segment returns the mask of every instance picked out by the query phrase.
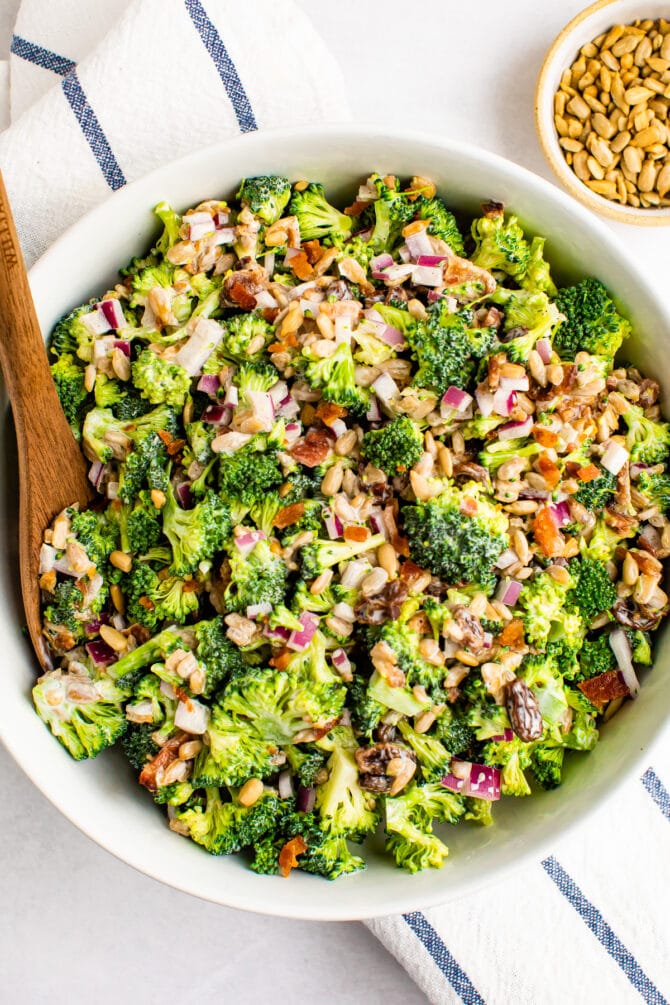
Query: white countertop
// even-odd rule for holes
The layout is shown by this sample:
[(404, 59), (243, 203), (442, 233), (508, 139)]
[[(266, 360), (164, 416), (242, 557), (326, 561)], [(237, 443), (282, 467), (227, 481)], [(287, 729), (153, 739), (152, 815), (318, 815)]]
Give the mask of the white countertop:
[[(387, 1005), (412, 1005), (426, 1000), (395, 961), (362, 925), (295, 922), (241, 913), (198, 901), (145, 878), (97, 847), (58, 814), (0, 748), (0, 791), (3, 807), (3, 833), (0, 848), (0, 999), (9, 1002), (66, 1005), (87, 1001), (107, 1005), (124, 1000), (135, 1005), (164, 1002), (291, 1003), (306, 997), (333, 1003), (383, 1002)], [(584, 4), (577, 0), (539, 6), (535, 0), (477, 0), (468, 4), (423, 0), (418, 4), (337, 0), (336, 4), (299, 0), (343, 65), (353, 114), (361, 120), (436, 132), (480, 144), (551, 179), (534, 135), (532, 116), (534, 81), (545, 50), (565, 22)], [(667, 282), (670, 230), (654, 232), (613, 224), (632, 252)], [(6, 58), (17, 0), (0, 0), (0, 59)]]

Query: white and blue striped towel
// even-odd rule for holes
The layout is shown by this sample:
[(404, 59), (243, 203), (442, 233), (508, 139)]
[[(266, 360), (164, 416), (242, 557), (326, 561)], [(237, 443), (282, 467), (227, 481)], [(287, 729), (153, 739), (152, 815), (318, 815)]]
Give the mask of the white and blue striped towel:
[[(348, 114), (339, 70), (312, 27), (289, 0), (246, 0), (242, 6), (229, 0), (112, 0), (100, 5), (85, 0), (22, 0), (11, 56), (11, 126), (0, 138), (0, 156), (28, 261), (32, 262), (67, 226), (116, 189), (162, 163), (227, 136), (259, 128), (346, 118)], [(368, 922), (370, 928), (410, 973), (430, 1001), (442, 1005), (621, 1005), (636, 1002), (665, 1005), (670, 994), (670, 953), (668, 947), (670, 895), (670, 740), (665, 738), (640, 778), (631, 780), (596, 816), (558, 844), (543, 861), (524, 866), (500, 883), (439, 908)], [(294, 87), (297, 64), (303, 86)], [(184, 115), (184, 93), (193, 95)]]

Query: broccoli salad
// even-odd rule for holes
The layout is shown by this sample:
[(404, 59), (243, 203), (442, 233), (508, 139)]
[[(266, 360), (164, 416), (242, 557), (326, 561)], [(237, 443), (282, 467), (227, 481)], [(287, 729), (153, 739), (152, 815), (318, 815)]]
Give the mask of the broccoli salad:
[(63, 409), (89, 463), (99, 505), (60, 512), (44, 535), (40, 568), (44, 633), (54, 661), (32, 692), (38, 713), (74, 759), (90, 758), (118, 742), (148, 796), (164, 806), (170, 828), (216, 855), (242, 851), (256, 872), (287, 875), (295, 868), (332, 879), (364, 868), (361, 845), (379, 827), (390, 859), (409, 872), (441, 867), (448, 852), (443, 824), (491, 825), (496, 801), (559, 787), (566, 759), (594, 748), (602, 723), (639, 692), (638, 668), (652, 665), (650, 636), (668, 611), (661, 560), (670, 555), (670, 426), (661, 420), (658, 383), (614, 358), (631, 327), (596, 277), (557, 289), (544, 254), (544, 238), (528, 235), (500, 203), (489, 202), (468, 226), (451, 212), (429, 179), (371, 175), (347, 207), (332, 206), (320, 184), (272, 176), (245, 179), (232, 201), (209, 200), (180, 215), (164, 203), (155, 208), (163, 231), (148, 255), (131, 260), (114, 288), (60, 320), (51, 336), (52, 371)]

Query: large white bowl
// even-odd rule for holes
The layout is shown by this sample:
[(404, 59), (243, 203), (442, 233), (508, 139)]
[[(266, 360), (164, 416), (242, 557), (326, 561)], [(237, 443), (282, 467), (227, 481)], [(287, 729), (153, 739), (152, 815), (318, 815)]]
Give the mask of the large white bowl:
[[(411, 877), (397, 869), (375, 849), (368, 849), (368, 870), (333, 883), (295, 872), (289, 880), (255, 876), (239, 857), (213, 858), (167, 829), (162, 812), (137, 784), (121, 756), (112, 751), (91, 763), (74, 763), (34, 714), (29, 695), (36, 667), (21, 631), (22, 617), (16, 556), (16, 467), (12, 423), (3, 422), (4, 489), (0, 495), (0, 522), (9, 559), (0, 570), (0, 630), (3, 641), (0, 733), (12, 754), (41, 791), (81, 830), (118, 857), (146, 874), (184, 891), (229, 906), (299, 918), (354, 919), (416, 909), (449, 900), (497, 878), (529, 856), (536, 856), (588, 813), (629, 776), (663, 726), (670, 704), (667, 634), (659, 646), (656, 666), (635, 703), (629, 703), (603, 731), (603, 737), (593, 754), (573, 756), (562, 789), (525, 800), (506, 799), (496, 809), (496, 826), (446, 828), (451, 854), (443, 869)], [(150, 207), (163, 198), (183, 209), (206, 197), (229, 195), (243, 175), (272, 172), (323, 180), (331, 195), (349, 197), (370, 170), (432, 177), (450, 205), (474, 214), (482, 200), (497, 199), (512, 207), (530, 229), (548, 236), (547, 253), (562, 280), (595, 273), (615, 291), (638, 331), (630, 352), (642, 368), (670, 387), (668, 318), (660, 301), (604, 226), (581, 206), (548, 183), (512, 163), (484, 151), (434, 137), (360, 127), (344, 126), (303, 131), (255, 134), (214, 147), (163, 168), (119, 192), (64, 235), (31, 271), (31, 284), (44, 332), (67, 310), (108, 286), (118, 267), (147, 246), (155, 229)]]

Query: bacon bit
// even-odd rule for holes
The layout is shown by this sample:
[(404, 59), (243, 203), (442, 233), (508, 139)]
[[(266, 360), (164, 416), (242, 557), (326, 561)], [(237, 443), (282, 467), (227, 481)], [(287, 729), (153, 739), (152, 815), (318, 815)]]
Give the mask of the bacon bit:
[(307, 845), (302, 836), (298, 835), (285, 843), (279, 854), (278, 860), (281, 872), (284, 879), (288, 877), (292, 869), (298, 867), (298, 856), (307, 852)]
[(151, 611), (155, 609), (155, 605), (153, 601), (149, 597), (145, 596), (141, 596), (138, 600), (138, 604), (148, 611)]
[(325, 425), (330, 427), (337, 420), (346, 417), (348, 413), (346, 408), (334, 403), (328, 402), (322, 400), (319, 404), (316, 410), (315, 417), (321, 420)]
[(499, 646), (505, 646), (515, 648), (522, 646), (524, 642), (524, 635), (523, 622), (519, 619), (514, 619), (506, 624), (502, 632), (497, 636), (496, 641)]
[(197, 592), (201, 591), (201, 584), (197, 581), (193, 579), (188, 579), (184, 581), (182, 589), (184, 593)]
[(424, 570), (419, 567), (416, 563), (411, 560), (406, 560), (401, 566), (399, 574), (400, 578), (406, 581), (410, 581), (424, 575)]
[(245, 310), (250, 311), (255, 309), (256, 305), (255, 296), (240, 282), (236, 280), (231, 285), (228, 291), (229, 298)]
[(551, 448), (555, 447), (558, 443), (559, 438), (557, 434), (551, 430), (541, 426), (535, 425), (532, 430), (532, 434), (536, 442), (542, 446)]
[(279, 529), (283, 529), (299, 521), (304, 514), (305, 506), (304, 502), (297, 502), (284, 507), (278, 511), (273, 521), (273, 527)]
[(312, 265), (319, 261), (323, 254), (324, 250), (317, 239), (309, 241), (302, 244), (302, 250), (305, 252), (308, 262)]
[(391, 544), (398, 555), (407, 558), (409, 557), (409, 546), (408, 539), (397, 534), (393, 536)]
[(284, 647), (273, 657), (269, 661), (269, 665), (281, 671), (285, 670), (290, 662), (294, 653)]
[(596, 465), (591, 463), (583, 467), (580, 467), (577, 471), (577, 475), (580, 480), (584, 482), (589, 482), (599, 477), (600, 472)]
[(270, 308), (268, 307), (261, 310), (261, 315), (268, 323), (273, 324), (277, 317), (280, 312), (280, 308)]
[(290, 453), (295, 460), (310, 468), (316, 467), (324, 462), (331, 450), (331, 440), (325, 430), (313, 430), (308, 433), (304, 439), (295, 444)]
[(178, 758), (179, 747), (186, 737), (185, 732), (180, 732), (175, 736), (168, 740), (158, 753), (144, 765), (139, 777), (139, 783), (145, 787), (150, 791), (154, 792), (158, 790), (157, 774), (160, 769), (165, 769), (174, 761)]
[(560, 470), (554, 461), (545, 453), (539, 455), (537, 462), (537, 466), (542, 474), (549, 489), (555, 489), (561, 479), (561, 475)]
[(349, 206), (345, 207), (343, 211), (346, 216), (357, 217), (361, 215), (361, 214), (370, 203), (367, 201), (362, 201), (356, 200)]
[(186, 444), (186, 439), (175, 439), (167, 445), (167, 452), (169, 456), (173, 456), (179, 453), (183, 449)]
[(402, 230), (402, 236), (405, 237), (411, 236), (427, 229), (429, 222), (428, 220), (414, 220), (407, 224)]
[(477, 502), (474, 498), (466, 496), (462, 500), (459, 508), (461, 513), (468, 516), (473, 517), (477, 514)]
[[(313, 276), (313, 270), (306, 253), (302, 249), (297, 255), (293, 256), (288, 264), (297, 277), (305, 282)], [(255, 307), (255, 299), (254, 304)]]
[(562, 557), (565, 545), (564, 539), (554, 521), (553, 515), (549, 507), (544, 507), (537, 514), (533, 522), (533, 535), (540, 546), (545, 556), (549, 558)]
[(159, 429), (156, 432), (164, 444), (168, 447), (173, 442), (173, 438), (172, 434), (165, 430)]
[(576, 364), (563, 364), (563, 380), (556, 390), (559, 392), (568, 393), (573, 389), (576, 383), (578, 368)]
[(597, 707), (602, 708), (607, 702), (617, 698), (628, 696), (630, 692), (620, 672), (612, 670), (579, 683), (578, 687), (587, 698)]
[(369, 536), (370, 538), (370, 532), (368, 528), (357, 525), (349, 525), (344, 528), (343, 534), (345, 541), (360, 542), (365, 542)]

